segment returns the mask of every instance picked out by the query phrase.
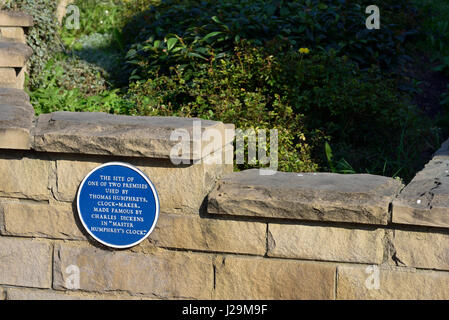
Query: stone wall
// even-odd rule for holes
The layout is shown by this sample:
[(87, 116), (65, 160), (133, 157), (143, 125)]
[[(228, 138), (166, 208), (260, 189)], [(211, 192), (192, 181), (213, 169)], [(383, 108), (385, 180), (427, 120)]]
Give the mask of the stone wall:
[[(103, 113), (79, 113), (59, 112), (35, 117), (27, 95), (17, 88), (0, 88), (0, 299), (352, 299), (449, 299), (449, 142), (445, 143), (428, 164), (405, 188), (399, 180), (366, 174), (344, 175), (325, 173), (279, 173), (261, 176), (256, 169), (232, 173), (232, 165), (208, 161), (232, 147), (232, 139), (223, 139), (215, 147), (192, 152), (182, 165), (174, 165), (169, 158), (174, 142), (169, 137), (174, 130), (183, 129), (190, 133), (196, 119), (165, 117), (133, 117), (108, 115)], [(155, 230), (145, 241), (130, 249), (116, 250), (101, 245), (87, 234), (79, 220), (75, 204), (76, 192), (83, 178), (96, 166), (112, 161), (130, 162), (149, 176), (159, 193), (161, 213)], [(201, 120), (201, 133), (210, 130), (221, 133), (233, 127), (219, 122)], [(71, 266), (79, 267), (79, 285), (75, 289), (71, 284)]]
[(25, 30), (28, 28), (33, 26), (33, 20), (30, 16), (16, 12), (0, 11), (0, 87), (7, 88), (12, 88), (23, 89), (25, 79), (26, 63), (28, 59), (32, 54), (32, 50), (26, 45)]

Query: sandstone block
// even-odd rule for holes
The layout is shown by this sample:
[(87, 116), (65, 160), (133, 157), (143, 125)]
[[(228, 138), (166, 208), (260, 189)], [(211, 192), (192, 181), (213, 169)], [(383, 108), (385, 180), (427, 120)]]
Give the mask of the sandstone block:
[(24, 102), (13, 104), (3, 104), (3, 99), (0, 95), (0, 148), (7, 149), (13, 149), (26, 150), (30, 149), (31, 136), (30, 135), (33, 126), (34, 114), (34, 109), (28, 102)]
[(68, 291), (66, 292), (44, 289), (14, 288), (10, 287), (5, 290), (6, 298), (8, 300), (109, 300), (146, 299), (143, 297), (137, 297), (129, 296), (121, 294), (92, 294), (79, 291)]
[(0, 158), (0, 177), (2, 177), (0, 185), (0, 196), (6, 197), (31, 199), (38, 200), (46, 200), (50, 198), (49, 184), (49, 180), (52, 164), (51, 162), (39, 159), (29, 158), (18, 155), (17, 158), (8, 158), (6, 157)]
[[(51, 114), (41, 115), (38, 120), (33, 149), (40, 151), (70, 153), (78, 153), (98, 155), (113, 155), (167, 159), (190, 160), (197, 161), (223, 148), (229, 142), (225, 134), (226, 126), (220, 122), (190, 118), (166, 117), (147, 117), (114, 115), (98, 112), (84, 112), (80, 113), (64, 112), (56, 112)], [(214, 133), (220, 136), (212, 143), (199, 143), (205, 133)], [(187, 151), (184, 155), (171, 151), (181, 144)], [(186, 137), (181, 143), (179, 137), (172, 137), (173, 132), (182, 132)], [(195, 130), (199, 133), (200, 137), (195, 139)], [(196, 130), (194, 128), (195, 122), (199, 124)], [(194, 149), (193, 144), (201, 146)]]
[(40, 290), (25, 288), (6, 288), (6, 299), (9, 300), (79, 300), (83, 298), (81, 298), (63, 293), (59, 291), (48, 290), (44, 290), (40, 289)]
[(254, 222), (235, 221), (201, 218), (195, 215), (181, 215), (161, 214), (155, 229), (150, 236), (150, 240), (158, 246), (172, 248), (179, 248), (195, 250), (238, 253), (264, 255), (266, 251), (266, 224)]
[(337, 299), (346, 300), (373, 300), (377, 299), (386, 300), (447, 300), (449, 297), (449, 273), (433, 271), (420, 271), (412, 269), (402, 268), (380, 268), (378, 272), (378, 282), (372, 277), (376, 277), (374, 272), (366, 266), (339, 266), (337, 270)]
[[(156, 187), (160, 199), (161, 211), (168, 213), (197, 213), (205, 198), (213, 187), (217, 179), (222, 176), (223, 172), (227, 167), (224, 165), (211, 165), (201, 164), (178, 166), (174, 166), (169, 160), (125, 158), (127, 159), (113, 159), (115, 160), (128, 162), (136, 166), (144, 172), (150, 179)], [(57, 189), (55, 194), (58, 200), (72, 202), (76, 197), (77, 190), (82, 180), (91, 170), (105, 162), (113, 160), (95, 157), (80, 161), (75, 159), (61, 160), (56, 160), (57, 176)]]
[(40, 237), (58, 239), (63, 239), (82, 240), (86, 239), (75, 222), (76, 209), (73, 208), (71, 204), (63, 204), (59, 205), (55, 204), (33, 204), (15, 201), (10, 201), (6, 202), (0, 202), (0, 213), (3, 213), (4, 225), (2, 233), (8, 235), (31, 237)]
[(14, 105), (20, 105), (24, 103), (30, 102), (30, 99), (28, 95), (25, 91), (19, 89), (9, 88), (0, 88), (0, 102), (1, 104)]
[(310, 299), (314, 300), (323, 299), (334, 299), (335, 285), (335, 267), (327, 265), (289, 260), (282, 260), (262, 258), (224, 257), (222, 261), (216, 261), (216, 293), (215, 298), (220, 299), (241, 299), (245, 300), (250, 299), (258, 300), (263, 299)]
[(384, 250), (383, 239), (385, 235), (384, 231), (380, 229), (372, 230), (364, 230), (348, 228), (325, 227), (321, 226), (289, 225), (269, 224), (269, 233), (270, 237), (268, 255), (275, 257), (280, 257), (315, 260), (366, 263), (380, 264), (382, 262)]
[(21, 12), (11, 11), (7, 11), (1, 10), (0, 13), (0, 26), (3, 27), (29, 27), (33, 26), (33, 19), (31, 16)]
[(387, 224), (389, 217), (389, 205), (402, 186), (399, 181), (389, 178), (365, 174), (343, 175), (328, 173), (290, 173), (278, 172), (273, 175), (260, 175), (258, 169), (253, 169), (227, 175), (221, 179), (209, 196), (208, 207), (208, 212), (213, 214), (236, 215), (307, 220), (347, 222), (374, 224)]
[(19, 27), (0, 27), (0, 39), (3, 38), (11, 39), (25, 44), (26, 40), (23, 28)]
[(418, 232), (394, 230), (393, 244), (396, 251), (396, 257), (407, 266), (419, 268), (432, 269), (449, 270), (449, 234), (445, 234), (425, 232)]
[(432, 159), (425, 167), (422, 171), (418, 172), (411, 182), (403, 189), (398, 198), (393, 203), (393, 208), (392, 221), (395, 223), (439, 227), (449, 228), (449, 140), (442, 144), (441, 148), (437, 151)]
[(51, 244), (25, 239), (4, 237), (0, 237), (0, 284), (5, 285), (21, 286), (41, 288), (49, 288), (51, 284)]
[(393, 216), (392, 221), (395, 223), (416, 225), (440, 227), (449, 228), (449, 178), (445, 171), (449, 168), (445, 165), (440, 168), (440, 174), (437, 174), (433, 171), (423, 172), (420, 178), (425, 174), (428, 175), (428, 179), (414, 179), (410, 183), (401, 193), (398, 199), (393, 202)]
[(25, 67), (23, 68), (21, 68), (17, 75), (16, 82), (16, 88), (23, 90), (25, 86), (25, 76), (27, 68)]
[(4, 88), (17, 88), (17, 77), (16, 72), (14, 68), (0, 68), (0, 86)]
[(6, 41), (3, 38), (0, 42), (0, 67), (9, 67), (20, 68), (24, 67), (27, 61), (31, 56), (33, 52), (32, 49), (25, 44), (18, 42), (10, 41)]
[(213, 269), (212, 258), (205, 255), (180, 252), (157, 252), (151, 255), (132, 253), (125, 251), (106, 251), (89, 247), (78, 247), (66, 245), (59, 245), (55, 247), (53, 288), (59, 290), (68, 289), (66, 280), (70, 274), (66, 272), (66, 268), (71, 265), (79, 266), (80, 274), (80, 290), (94, 292), (126, 291), (131, 294), (140, 294), (152, 297), (168, 298), (209, 299), (213, 288)]

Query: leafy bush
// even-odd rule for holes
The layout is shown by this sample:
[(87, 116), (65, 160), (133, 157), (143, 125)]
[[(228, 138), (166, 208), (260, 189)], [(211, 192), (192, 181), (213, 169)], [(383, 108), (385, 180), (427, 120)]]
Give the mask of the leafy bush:
[[(332, 49), (340, 55), (346, 55), (366, 68), (372, 64), (389, 65), (402, 54), (402, 45), (408, 36), (414, 33), (412, 23), (405, 21), (406, 26), (389, 23), (388, 12), (380, 30), (367, 30), (365, 26), (366, 15), (365, 11), (367, 0), (356, 4), (345, 0), (306, 0), (302, 1), (230, 0), (223, 1), (179, 0), (166, 0), (148, 10), (129, 23), (125, 30), (128, 42), (136, 42), (130, 53), (133, 62), (152, 59), (153, 66), (168, 67), (179, 58), (188, 55), (206, 59), (210, 58), (209, 48), (213, 47), (215, 55), (225, 55), (230, 53), (234, 45), (238, 45), (240, 39), (245, 39), (257, 46), (263, 46), (276, 39), (283, 39), (287, 48), (298, 49), (302, 47), (311, 47), (328, 51)], [(410, 10), (407, 0), (398, 1), (382, 1), (382, 9), (387, 12), (403, 10), (406, 14)], [(168, 55), (160, 55), (158, 60), (153, 59), (155, 50), (166, 51)], [(406, 32), (401, 28), (407, 27)]]
[(419, 8), (422, 18), (423, 16), (422, 26), (423, 32), (421, 33), (422, 43), (422, 48), (434, 58), (449, 56), (449, 23), (448, 19), (449, 13), (449, 3), (445, 0), (413, 0), (413, 5)]
[(279, 169), (290, 171), (316, 171), (317, 165), (310, 159), (310, 151), (311, 147), (305, 140), (305, 129), (303, 124), (304, 116), (298, 113), (294, 113), (292, 108), (285, 99), (271, 91), (271, 95), (263, 91), (269, 89), (264, 79), (276, 76), (279, 66), (272, 56), (266, 56), (261, 49), (253, 47), (235, 48), (241, 62), (222, 60), (216, 60), (210, 64), (202, 64), (193, 69), (180, 65), (172, 66), (172, 75), (166, 76), (150, 76), (146, 81), (133, 83), (130, 88), (129, 97), (134, 103), (135, 107), (128, 112), (132, 114), (141, 115), (172, 115), (194, 117), (217, 120), (235, 124), (237, 128), (245, 129), (249, 128), (260, 129), (279, 129)]
[[(305, 171), (328, 170), (336, 172), (367, 172), (394, 176), (400, 173), (407, 181), (422, 164), (422, 156), (438, 132), (410, 101), (409, 93), (399, 90), (400, 73), (395, 72), (404, 59), (410, 59), (406, 54), (407, 41), (416, 34), (416, 12), (407, 0), (385, 0), (378, 4), (382, 11), (381, 30), (372, 31), (365, 29), (366, 7), (372, 1), (326, 0), (240, 0), (211, 1), (189, 0), (100, 0), (77, 0), (81, 13), (81, 30), (62, 30), (61, 37), (70, 51), (62, 52), (58, 46), (40, 66), (39, 76), (32, 76), (39, 87), (31, 87), (31, 97), (37, 113), (59, 110), (96, 111), (137, 115), (165, 115), (192, 116), (234, 123), (238, 128), (279, 129), (279, 169), (285, 171)], [(114, 85), (125, 85), (119, 89), (111, 89), (111, 80)]]
[[(215, 59), (213, 49), (209, 49), (212, 59), (199, 63), (194, 56), (184, 55), (182, 64), (172, 64), (167, 75), (160, 73), (161, 69), (150, 64), (154, 59), (140, 66), (147, 70), (147, 80), (133, 83), (130, 91), (136, 107), (129, 111), (133, 114), (194, 116), (233, 123), (239, 128), (245, 129), (252, 127), (269, 129), (276, 128), (281, 132), (279, 147), (282, 156), (279, 160), (280, 170), (297, 171), (309, 171), (328, 166), (322, 148), (325, 140), (330, 140), (336, 152), (334, 157), (343, 163), (350, 163), (358, 171), (369, 171), (393, 175), (399, 171), (409, 177), (417, 165), (416, 158), (406, 158), (422, 149), (414, 144), (421, 139), (422, 134), (417, 111), (403, 96), (398, 95), (394, 81), (379, 77), (379, 70), (374, 67), (367, 71), (362, 71), (346, 57), (341, 58), (332, 53), (316, 53), (306, 54), (287, 49), (283, 55), (274, 56), (270, 48), (259, 48), (244, 41), (232, 50), (231, 59)], [(405, 157), (398, 150), (405, 140), (416, 149), (407, 149)], [(281, 43), (275, 43), (272, 48), (278, 48)], [(153, 51), (162, 55), (164, 51)], [(378, 142), (389, 141), (388, 145)], [(165, 50), (170, 50), (169, 42)]]
[[(71, 78), (65, 69), (65, 60), (55, 59), (50, 59), (37, 79), (41, 82), (41, 86), (30, 92), (31, 102), (35, 110), (36, 114), (47, 113), (58, 111), (71, 111), (75, 112), (86, 111), (100, 111), (119, 114), (125, 112), (128, 102), (120, 97), (118, 90), (105, 90), (97, 83), (92, 84), (91, 88), (87, 88), (86, 82), (93, 80), (88, 78), (92, 75), (92, 70), (87, 70), (85, 77), (76, 79)], [(87, 95), (83, 89), (92, 91), (92, 95)], [(84, 73), (80, 72), (76, 75), (82, 77)]]

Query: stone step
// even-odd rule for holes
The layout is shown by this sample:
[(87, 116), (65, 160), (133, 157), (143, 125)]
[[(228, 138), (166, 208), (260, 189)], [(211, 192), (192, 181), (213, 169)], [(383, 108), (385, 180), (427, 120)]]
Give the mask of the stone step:
[(0, 104), (13, 104), (13, 105), (17, 104), (28, 103), (30, 102), (30, 98), (28, 94), (25, 91), (17, 89), (5, 88), (0, 88)]
[(30, 138), (30, 133), (33, 125), (34, 117), (34, 110), (29, 102), (29, 98), (25, 92), (17, 89), (13, 89), (1, 88), (0, 91), (0, 148), (5, 149), (23, 149), (25, 150), (29, 149), (31, 141)]
[(16, 72), (14, 68), (0, 68), (0, 87), (5, 88), (16, 88), (17, 76)]
[(24, 82), (25, 78), (24, 73), (25, 69), (23, 67), (18, 73), (16, 68), (0, 68), (0, 88), (8, 88), (23, 89), (24, 87)]
[(26, 42), (25, 34), (23, 28), (19, 27), (0, 27), (0, 39), (5, 39), (8, 41), (14, 41), (23, 43), (27, 43)]
[(24, 13), (20, 12), (8, 11), (0, 10), (0, 27), (29, 27), (33, 26), (33, 18), (30, 16)]
[(3, 38), (0, 42), (0, 67), (3, 68), (5, 67), (20, 68), (24, 67), (27, 61), (33, 53), (32, 49), (25, 44), (13, 41), (6, 41)]

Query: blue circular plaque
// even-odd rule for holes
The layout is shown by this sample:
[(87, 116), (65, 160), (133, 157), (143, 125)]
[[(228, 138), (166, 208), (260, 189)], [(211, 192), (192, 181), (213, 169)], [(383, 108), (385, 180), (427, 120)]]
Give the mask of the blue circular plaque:
[(102, 165), (92, 170), (84, 179), (79, 188), (77, 196), (77, 206), (79, 217), (85, 229), (94, 239), (107, 246), (115, 248), (128, 248), (136, 245), (146, 239), (155, 227), (159, 214), (160, 207), (157, 192), (152, 182), (143, 172), (130, 164), (118, 162), (110, 162)]

